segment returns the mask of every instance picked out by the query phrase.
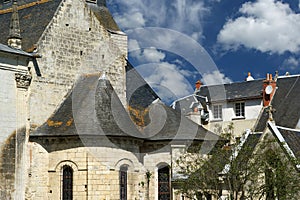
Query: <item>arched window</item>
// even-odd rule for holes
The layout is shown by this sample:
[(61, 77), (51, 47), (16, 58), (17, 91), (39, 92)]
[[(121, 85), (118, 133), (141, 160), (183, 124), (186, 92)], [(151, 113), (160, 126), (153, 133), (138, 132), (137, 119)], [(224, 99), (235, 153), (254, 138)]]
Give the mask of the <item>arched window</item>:
[(63, 186), (62, 190), (63, 194), (63, 200), (72, 200), (73, 194), (73, 169), (69, 166), (65, 165), (63, 168)]
[(122, 165), (120, 168), (119, 176), (120, 184), (120, 200), (127, 200), (127, 176), (128, 166), (126, 165)]
[(170, 200), (170, 170), (168, 166), (166, 166), (159, 169), (158, 170), (158, 199), (161, 200)]

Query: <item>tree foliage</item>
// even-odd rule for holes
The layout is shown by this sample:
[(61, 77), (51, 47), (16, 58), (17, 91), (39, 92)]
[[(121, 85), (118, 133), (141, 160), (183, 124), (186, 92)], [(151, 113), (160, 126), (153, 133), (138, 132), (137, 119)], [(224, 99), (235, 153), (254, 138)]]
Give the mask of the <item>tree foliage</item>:
[[(273, 199), (287, 200), (299, 198), (300, 184), (299, 172), (295, 169), (293, 164), (283, 152), (280, 146), (273, 138), (267, 137), (262, 137), (261, 134), (249, 134), (246, 140), (241, 139), (241, 141), (230, 143), (220, 146), (215, 146), (215, 149), (208, 155), (202, 155), (199, 153), (186, 153), (180, 157), (177, 161), (178, 168), (180, 169), (179, 173), (185, 178), (178, 181), (180, 192), (189, 198), (194, 199), (210, 198), (210, 196), (220, 197), (225, 194), (232, 200)], [(228, 141), (232, 138), (232, 132), (233, 126), (228, 126), (223, 132), (223, 136), (227, 137)]]

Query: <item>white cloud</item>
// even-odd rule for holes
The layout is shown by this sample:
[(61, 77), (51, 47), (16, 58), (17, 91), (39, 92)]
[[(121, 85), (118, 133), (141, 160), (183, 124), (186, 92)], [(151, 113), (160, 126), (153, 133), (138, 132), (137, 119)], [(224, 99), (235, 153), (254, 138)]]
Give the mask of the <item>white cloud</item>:
[(136, 68), (138, 71), (145, 79), (150, 86), (155, 89), (158, 94), (164, 101), (168, 101), (176, 99), (190, 94), (193, 92), (193, 86), (189, 84), (188, 79), (187, 81), (186, 75), (192, 74), (189, 71), (181, 69), (177, 66), (173, 64), (166, 62), (162, 62), (160, 63), (143, 65)]
[(281, 68), (279, 69), (286, 70), (294, 70), (298, 68), (299, 64), (300, 61), (296, 58), (291, 56), (292, 57), (290, 57), (285, 60), (284, 61)]
[(146, 60), (146, 61), (151, 62), (158, 62), (162, 61), (165, 57), (166, 55), (160, 51), (154, 48), (148, 48), (150, 49), (145, 49), (143, 50), (143, 54)]
[(210, 73), (206, 73), (202, 75), (202, 79), (200, 80), (206, 85), (215, 85), (228, 83), (232, 82), (232, 80), (224, 75), (224, 74), (219, 71), (214, 71)]
[(122, 15), (117, 15), (114, 17), (115, 19), (118, 23), (118, 25), (125, 29), (130, 29), (138, 27), (143, 27), (145, 24), (145, 20), (142, 13), (138, 12), (134, 12), (136, 13), (125, 13)]
[(130, 56), (135, 58), (136, 59), (141, 63), (155, 63), (162, 62), (166, 55), (161, 51), (155, 48), (154, 47), (145, 49), (141, 49), (137, 41), (135, 40), (129, 40), (129, 49), (132, 49), (131, 53), (130, 51)]
[(128, 49), (130, 49), (134, 51), (136, 50), (140, 50), (140, 48), (139, 44), (137, 40), (130, 39), (128, 42)]
[(289, 6), (288, 4), (280, 1), (272, 0), (258, 0), (255, 2), (248, 2), (243, 4), (239, 11), (243, 16), (227, 21), (218, 35), (218, 42), (227, 50), (235, 50), (241, 46), (253, 49), (256, 49), (262, 52), (276, 53), (281, 54), (287, 51), (294, 53), (300, 52), (300, 14), (295, 13)]
[[(113, 14), (115, 19), (121, 28), (124, 30), (143, 27), (157, 27), (170, 28), (194, 37), (193, 38), (197, 40), (201, 39), (202, 33), (202, 23), (203, 15), (207, 14), (209, 10), (205, 5), (203, 0), (194, 1), (190, 0), (176, 0), (154, 1), (148, 1), (132, 0), (128, 1), (120, 0), (113, 0), (112, 3), (110, 10), (111, 10)], [(113, 6), (118, 5), (117, 9)]]

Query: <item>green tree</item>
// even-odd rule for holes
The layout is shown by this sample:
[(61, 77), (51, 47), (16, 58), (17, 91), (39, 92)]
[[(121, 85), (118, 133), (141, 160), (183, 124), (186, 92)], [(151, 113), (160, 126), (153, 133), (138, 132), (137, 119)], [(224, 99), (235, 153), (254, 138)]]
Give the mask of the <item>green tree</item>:
[(251, 134), (247, 133), (247, 140), (242, 139), (232, 143), (229, 142), (232, 138), (232, 132), (233, 126), (231, 125), (223, 130), (223, 134), (228, 140), (228, 144), (216, 145), (209, 155), (202, 155), (196, 152), (200, 147), (194, 147), (192, 154), (189, 150), (177, 160), (177, 165), (179, 166), (180, 172), (185, 179), (178, 180), (180, 191), (186, 196), (192, 199), (202, 199), (205, 195), (207, 199), (211, 195), (217, 197), (221, 197), (222, 193), (227, 192), (232, 200), (261, 199), (267, 199), (271, 200), (278, 199), (282, 200), (293, 199), (299, 199), (300, 183), (299, 173), (294, 167), (293, 162), (287, 158), (278, 144), (274, 139), (268, 137), (264, 138), (259, 134)]

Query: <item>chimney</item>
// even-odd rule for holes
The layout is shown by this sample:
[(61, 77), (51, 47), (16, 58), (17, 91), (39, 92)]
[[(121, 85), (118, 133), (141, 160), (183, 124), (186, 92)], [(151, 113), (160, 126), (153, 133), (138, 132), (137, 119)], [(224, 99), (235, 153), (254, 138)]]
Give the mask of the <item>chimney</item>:
[(10, 24), (9, 34), (8, 41), (8, 45), (12, 47), (17, 49), (21, 49), (22, 47), (21, 43), (22, 43), (21, 38), (19, 22), (18, 9), (18, 5), (16, 0), (13, 1), (12, 10), (13, 10), (12, 13)]
[(269, 106), (271, 102), (275, 92), (276, 88), (276, 82), (277, 81), (273, 80), (272, 74), (267, 74), (266, 78), (263, 82), (263, 106), (265, 107)]
[(195, 91), (199, 91), (202, 84), (200, 80), (198, 80), (195, 84)]
[(255, 79), (252, 77), (250, 72), (248, 72), (248, 78), (247, 76), (246, 81), (251, 81)]

